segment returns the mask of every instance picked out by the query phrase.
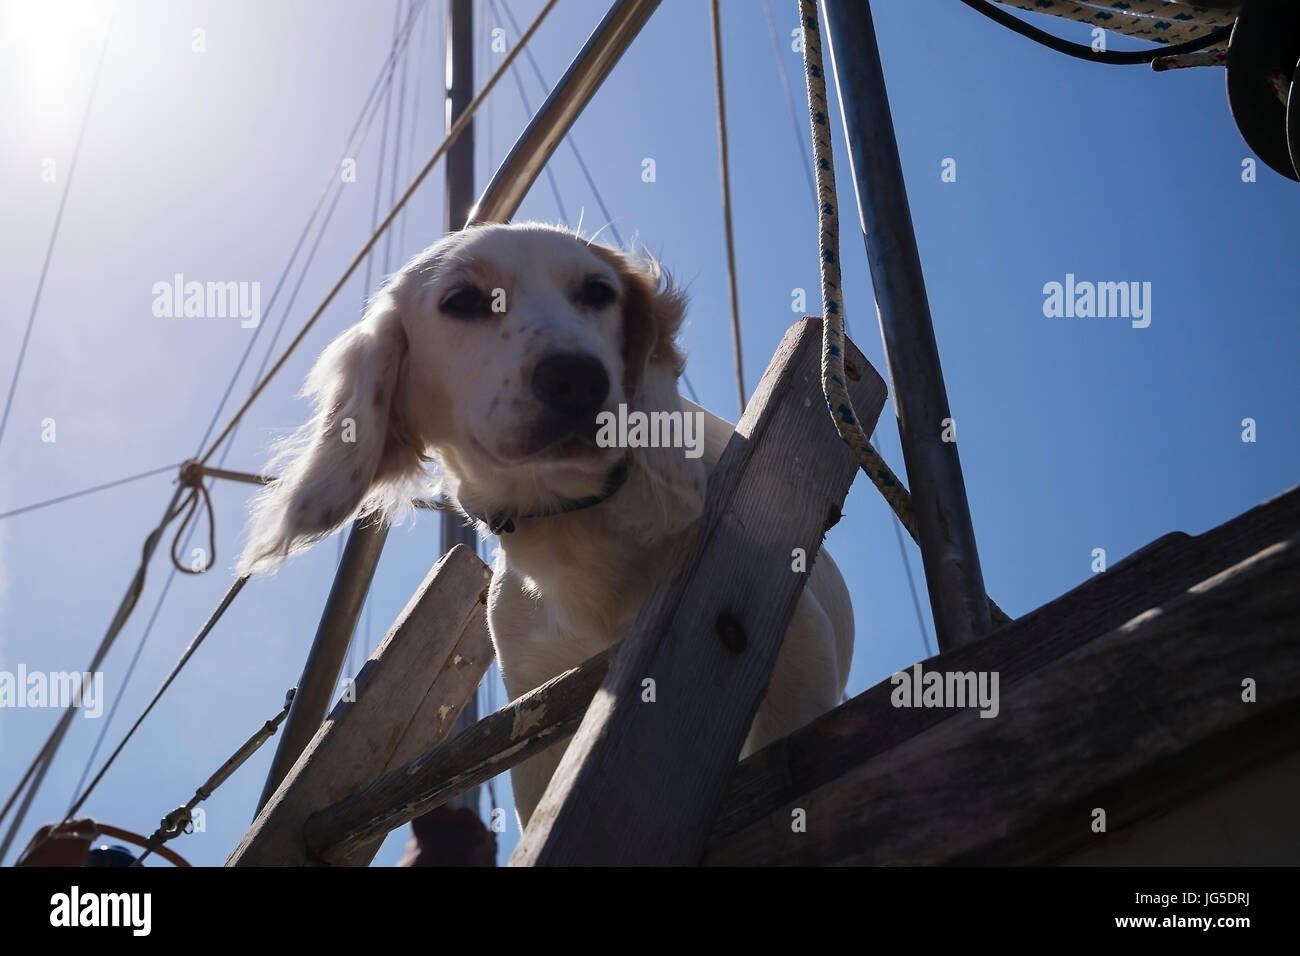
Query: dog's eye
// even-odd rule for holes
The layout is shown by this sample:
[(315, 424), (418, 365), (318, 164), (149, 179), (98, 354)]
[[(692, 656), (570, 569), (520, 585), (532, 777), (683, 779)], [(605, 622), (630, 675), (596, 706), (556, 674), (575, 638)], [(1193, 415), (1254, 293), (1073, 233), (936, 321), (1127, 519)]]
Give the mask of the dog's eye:
[(439, 306), (440, 310), (453, 317), (465, 319), (481, 317), (491, 312), (491, 303), (488, 297), (480, 290), (474, 287), (465, 287), (457, 290), (443, 299)]
[(609, 305), (617, 299), (617, 292), (606, 281), (596, 278), (587, 278), (576, 295), (576, 300), (579, 304), (592, 309), (600, 309)]

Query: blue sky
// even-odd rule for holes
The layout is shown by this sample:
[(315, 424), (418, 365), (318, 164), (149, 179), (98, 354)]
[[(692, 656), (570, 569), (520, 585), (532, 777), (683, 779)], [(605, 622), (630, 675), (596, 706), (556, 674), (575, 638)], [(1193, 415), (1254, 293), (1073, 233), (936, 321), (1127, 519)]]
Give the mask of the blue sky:
[[(1095, 547), (1113, 562), (1168, 531), (1201, 532), (1292, 486), (1300, 472), (1294, 219), (1300, 188), (1260, 165), (1256, 183), (1240, 178), (1246, 151), (1227, 110), (1222, 70), (1099, 66), (1056, 55), (988, 22), (953, 0), (879, 0), (872, 5), (988, 591), (1012, 615), (1024, 614), (1089, 577)], [(0, 456), (0, 512), (190, 457), (252, 332), (233, 319), (155, 318), (151, 286), (178, 273), (201, 280), (261, 282), (265, 304), (391, 44), (393, 2), (122, 2)], [(639, 236), (689, 288), (688, 373), (706, 406), (735, 419), (708, 11), (703, 0), (666, 0), (573, 131), (621, 234)], [(332, 539), (248, 587), (145, 724), (85, 808), (90, 816), (147, 833), (275, 711), (300, 672), (338, 556)], [(8, 386), (107, 21), (108, 3), (0, 4), (0, 114), (8, 146), (0, 158), (0, 381)], [(723, 2), (735, 224), (747, 387), (752, 390), (787, 325), (796, 287), (817, 312), (816, 217), (759, 1)], [(80, 670), (94, 650), (173, 487), (164, 475), (0, 521), (0, 670)], [(857, 693), (925, 655), (888, 508), (860, 478), (828, 543), (854, 593), (858, 637), (849, 692)], [(173, 582), (128, 687), (121, 682), (170, 571), (159, 553), (140, 603), (104, 667), (109, 706), (121, 698), (105, 746), (117, 743), (227, 586), (242, 537), (247, 486), (217, 485), (217, 569)], [(241, 471), (261, 468), (268, 443), (306, 415), (294, 396), (311, 361), (334, 335), (357, 319), (366, 290), (361, 270), (245, 419), (226, 462)], [(314, 308), (368, 234), (380, 141), (377, 121), (289, 316), (282, 344)], [(432, 0), (409, 51), (400, 180), (403, 186), (441, 139), (442, 12)], [(437, 556), (437, 519), (426, 517), (391, 534), (358, 642), (374, 645)], [(248, 824), (274, 747), (269, 744), (206, 803), (206, 829), (175, 844), (194, 864), (220, 864)], [(1151, 282), (1151, 326), (1115, 319), (1045, 318), (1043, 286), (1073, 273), (1079, 280)], [(18, 840), (64, 814), (105, 718), (77, 719)], [(847, 214), (842, 235), (847, 311), (856, 342), (884, 373), (862, 238)], [(534, 51), (548, 82), (557, 78), (605, 8), (588, 0), (564, 0), (537, 35)], [(0, 793), (10, 789), (58, 717), (54, 710), (0, 710)], [(477, 167), (483, 184), (527, 118), (513, 79), (506, 77), (479, 122)], [(414, 198), (387, 262), (392, 269), (441, 234), (441, 168)], [(605, 222), (567, 147), (551, 163), (571, 225), (583, 208), (588, 230)], [(774, 3), (780, 52), (795, 85), (800, 144), (806, 142), (800, 57), (789, 48), (795, 4)], [(518, 218), (561, 218), (545, 179), (538, 181)], [(245, 396), (286, 301), (282, 295), (234, 392)], [(887, 406), (877, 445), (901, 473), (897, 433)], [(519, 74), (534, 108), (544, 93), (523, 58)], [(500, 63), (480, 29), (479, 78)], [(539, 0), (508, 0), (522, 26), (541, 8)], [(1050, 30), (1087, 42), (1085, 28), (1039, 17)], [(842, 139), (836, 141), (842, 199), (851, 185)], [(406, 831), (391, 837), (376, 863), (395, 861)], [(957, 182), (940, 181), (943, 159), (957, 160)], [(1240, 440), (1245, 417), (1257, 420), (1257, 442)], [(643, 158), (655, 158), (657, 182), (642, 182)], [(45, 159), (56, 160), (57, 183), (40, 181)], [(41, 441), (45, 418), (55, 419), (57, 441)], [(496, 803), (509, 808), (508, 780), (499, 779)], [(519, 837), (511, 814), (502, 858)], [(207, 52), (193, 52), (193, 30), (203, 29)], [(385, 271), (381, 241), (370, 287)], [(388, 197), (391, 145), (380, 189)]]

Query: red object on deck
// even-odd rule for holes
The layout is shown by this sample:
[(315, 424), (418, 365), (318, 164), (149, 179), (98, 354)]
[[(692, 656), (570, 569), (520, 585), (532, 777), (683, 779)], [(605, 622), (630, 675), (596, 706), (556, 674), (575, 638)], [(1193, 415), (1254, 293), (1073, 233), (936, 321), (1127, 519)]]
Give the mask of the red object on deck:
[(397, 865), (405, 867), (428, 866), (467, 867), (491, 867), (496, 865), (496, 837), (470, 810), (441, 807), (412, 820), (413, 835)]

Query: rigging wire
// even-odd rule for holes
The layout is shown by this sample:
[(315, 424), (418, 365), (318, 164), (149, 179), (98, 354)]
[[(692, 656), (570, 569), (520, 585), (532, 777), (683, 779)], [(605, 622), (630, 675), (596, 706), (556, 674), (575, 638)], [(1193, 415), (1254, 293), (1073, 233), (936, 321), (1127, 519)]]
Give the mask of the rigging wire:
[[(891, 509), (889, 519), (894, 532), (905, 574), (920, 634), (927, 658), (934, 654), (921, 605), (909, 555), (905, 546), (902, 523)], [(871, 441), (874, 448), (876, 440), (876, 429), (872, 430)]]
[[(304, 226), (287, 262), (277, 281), (272, 294), (268, 303), (268, 310), (274, 306), (274, 302), (282, 288), (306, 239), (321, 208), (321, 204), (330, 192), (331, 187), (337, 185), (338, 189), (334, 191), (334, 196), (317, 233), (316, 238), (303, 263), (302, 271), (286, 305), (278, 325), (276, 337), (273, 337), (268, 350), (268, 359), (270, 350), (274, 349), (274, 344), (280, 328), (282, 329), (303, 284), (303, 280), (316, 257), (316, 253), (331, 219), (333, 219), (334, 211), (343, 195), (342, 180), (337, 177), (338, 166), (342, 164), (342, 158), (334, 167), (316, 205)], [(146, 644), (153, 631), (157, 618), (174, 582), (178, 567), (175, 563), (173, 554), (173, 566), (164, 583), (139, 640), (129, 666), (123, 676), (120, 690), (114, 698), (113, 705), (100, 729), (99, 734), (78, 780), (74, 793), (80, 791), (92, 766), (107, 736), (118, 706), (122, 700), (126, 687), (134, 673)], [(391, 77), (395, 63), (394, 56), (402, 56), (406, 50), (406, 42), (398, 43), (395, 39), (386, 61), (381, 67), (380, 71), (365, 100), (343, 147), (343, 158), (355, 147), (369, 138), (369, 132), (378, 111), (376, 96), (382, 89), (391, 85)], [(237, 366), (227, 385), (221, 401), (208, 424), (208, 428), (204, 435), (204, 442), (215, 426), (216, 422), (235, 383), (255, 344), (257, 333), (260, 333), (261, 325), (259, 325)], [(233, 440), (222, 450), (220, 464), (224, 464), (233, 444)], [(187, 533), (182, 549), (188, 548), (194, 529)], [(406, 28), (406, 34), (408, 37), (412, 21), (408, 21)], [(88, 795), (88, 791), (82, 795), (81, 800), (85, 800)], [(361, 138), (357, 141), (357, 133), (360, 129)], [(421, 9), (426, 0), (420, 0)], [(80, 801), (74, 800), (73, 805), (77, 805)], [(182, 525), (181, 531), (185, 531), (185, 525)], [(266, 359), (262, 362), (264, 369)], [(105, 764), (104, 771), (109, 768)]]
[[(176, 569), (174, 565), (164, 582), (116, 695), (82, 771), (73, 793), (79, 793), (104, 743), (118, 707), (122, 700), (176, 576)], [(310, 248), (302, 264), (299, 276), (282, 311), (280, 320), (257, 372), (259, 379), (266, 366), (294, 305), (344, 191), (342, 180), (337, 177), (338, 162), (322, 195), (322, 201), (328, 194), (331, 186), (338, 185)], [(400, 45), (395, 41), (383, 66), (345, 142), (344, 156), (367, 141), (380, 107), (378, 96), (390, 89), (395, 62), (393, 56), (404, 56), (407, 48), (405, 42)], [(320, 210), (319, 201), (303, 230), (268, 302), (269, 311), (287, 278)], [(209, 435), (255, 341), (255, 336), (244, 354), (208, 427)], [(225, 446), (219, 459), (219, 467), (225, 463), (234, 445), (232, 432), (231, 439)], [(185, 538), (182, 549), (188, 548), (193, 532), (192, 528)], [(413, 21), (409, 20), (404, 28), (404, 35), (408, 34)], [(420, 0), (422, 9), (426, 0)]]
[[(554, 172), (549, 163), (544, 166), (544, 171), (554, 200), (560, 215), (560, 221), (566, 223), (570, 221), (562, 200)], [(517, 65), (511, 67), (512, 76), (527, 116), (532, 117), (533, 111), (522, 81)]]
[(141, 714), (86, 789), (70, 808), (67, 814), (68, 820), (79, 810), (136, 731), (189, 660), (206, 638), (220, 618), (249, 580), (249, 575), (237, 579), (228, 589), (216, 608), (187, 647)]
[[(22, 800), (8, 831), (0, 843), (0, 861), (2, 861), (44, 778), (76, 712), (76, 708), (69, 707), (65, 709), (58, 722), (0, 810), (0, 820), (4, 819), (20, 796)], [(159, 523), (143, 542), (141, 562), (119, 606), (86, 671), (90, 673), (96, 672), (143, 591), (146, 568), (166, 528), (178, 512), (177, 507), (184, 489), (178, 486), (165, 509)]]
[(110, 14), (73, 151), (40, 273), (3, 411), (0, 415), (0, 442), (2, 442), (17, 386), (31, 336), (67, 202), (92, 109), (100, 83), (104, 64), (119, 6), (115, 3)]
[[(517, 45), (493, 74), (484, 88), (467, 105), (442, 142), (377, 230), (354, 258), (342, 276), (265, 378), (260, 381), (250, 396), (208, 451), (196, 464), (200, 467), (238, 426), (244, 414), (277, 371), (284, 365), (292, 351), (318, 319), (409, 200), (436, 163), (460, 134), (517, 55), (520, 48), (527, 43), (556, 4), (557, 0), (547, 0)], [(247, 580), (246, 576), (237, 580), (218, 609), (188, 648), (140, 719), (136, 722), (74, 806), (79, 807), (104, 775), (147, 714), (188, 660)], [(21, 820), (21, 815), (6, 839), (5, 848)], [(34, 793), (34, 788), (24, 805), (23, 814)], [(42, 777), (49, 762), (41, 770)], [(4, 848), (0, 846), (0, 858)], [(166, 520), (158, 532), (166, 525)]]
[[(376, 180), (372, 206), (371, 227), (372, 232), (378, 222), (385, 167), (385, 154), (388, 142), (393, 89), (390, 83), (385, 94), (384, 119), (381, 129), (380, 150), (376, 167)], [(408, 58), (403, 57), (393, 149), (392, 170), (389, 179), (389, 207), (395, 202), (401, 152), (401, 139), (404, 113)], [(373, 265), (375, 254), (373, 248), (366, 258), (366, 268), (363, 289), (363, 308), (371, 286)], [(383, 271), (386, 276), (390, 270), (393, 230), (389, 229), (385, 235)], [(358, 641), (358, 627), (354, 621), (344, 659), (354, 660)], [(371, 589), (368, 587), (363, 603), (364, 629), (368, 640), (370, 630), (370, 619)], [(395, 6), (393, 28), (395, 41), (401, 20), (402, 0), (398, 0)], [(339, 541), (341, 547), (343, 539), (340, 534)]]
[[(609, 229), (619, 247), (626, 248), (624, 239), (617, 227), (601, 192), (584, 158), (573, 132), (568, 132), (564, 138), (605, 220), (605, 228)], [(525, 48), (524, 53), (544, 94), (548, 95), (551, 89), (531, 48)], [(521, 31), (508, 0), (500, 0), (500, 9), (504, 14), (511, 28), (517, 35)], [(692, 400), (699, 405), (699, 397), (688, 374), (683, 371), (682, 380)], [(489, 104), (489, 123), (488, 127), (489, 157), (491, 153), (491, 104)], [(496, 0), (490, 0), (494, 16), (498, 21)]]
[[(408, 59), (403, 56), (393, 143), (393, 166), (390, 184), (388, 206), (395, 204), (400, 162), (401, 147), (408, 65)], [(390, 229), (385, 232), (384, 261), (384, 273), (389, 273), (394, 230)], [(392, 102), (393, 90), (390, 83), (385, 99), (385, 113), (382, 143), (387, 143), (389, 119), (389, 108)], [(396, 38), (401, 16), (402, 0), (398, 0), (395, 8), (394, 31), (394, 40)], [(378, 166), (377, 189), (382, 179), (383, 149), (381, 145), (380, 161)], [(373, 258), (373, 253), (368, 257), (368, 261)]]
[[(335, 191), (335, 198), (322, 226), (322, 232), (344, 190), (340, 172), (342, 164), (354, 150), (363, 145), (369, 134), (377, 110), (378, 96), (391, 87), (392, 78), (398, 57), (404, 55), (414, 20), (412, 15), (404, 26), (402, 43), (392, 46), (356, 118), (338, 160), (332, 165), (326, 177), (325, 184), (268, 301), (266, 311), (270, 312), (317, 217), (331, 191)], [(259, 322), (199, 443), (200, 452), (207, 443), (265, 324)], [(364, 122), (360, 142), (356, 138)], [(427, 0), (419, 0), (421, 10)], [(304, 265), (303, 278), (307, 274)]]
[(20, 507), (7, 512), (0, 513), (0, 520), (78, 498), (96, 492), (119, 486), (145, 478), (168, 472), (175, 472), (181, 463), (177, 463), (101, 484), (75, 492)]
[(728, 138), (725, 99), (722, 43), (719, 0), (711, 0), (710, 9), (713, 43), (713, 52), (721, 174), (722, 200), (731, 312), (731, 323), (739, 403), (738, 414), (743, 416), (747, 402), (744, 378), (742, 348), (731, 201)]
[(797, 146), (797, 153), (801, 158), (812, 200), (816, 205), (816, 188), (808, 149), (803, 140), (801, 118), (796, 107), (783, 52), (776, 30), (771, 8), (770, 0), (762, 0), (763, 11), (778, 69), (781, 85), (783, 89)]
[[(803, 140), (801, 123), (795, 106), (790, 82), (770, 5), (770, 0), (762, 0), (762, 6), (780, 78), (792, 121), (797, 153), (801, 156), (812, 199), (816, 206), (816, 190), (809, 152)], [(901, 521), (891, 510), (890, 522), (893, 529), (906, 578), (921, 638), (928, 657), (934, 654), (922, 610), (910, 557), (903, 538)], [(846, 334), (851, 337), (852, 331), (849, 325), (849, 317), (845, 314)], [(871, 442), (876, 442), (874, 429)]]
[[(606, 221), (606, 225), (620, 247), (624, 247), (624, 241), (597, 185), (584, 159), (573, 133), (569, 132), (564, 137), (572, 152), (582, 174), (597, 203)], [(525, 49), (525, 55), (544, 93), (550, 94), (551, 86), (545, 79), (535, 55), (531, 49)], [(517, 35), (520, 31), (517, 20), (507, 0), (500, 0), (500, 6), (511, 28)], [(495, 15), (497, 9), (496, 0), (490, 0)]]
[[(816, 175), (820, 202), (817, 208), (819, 238), (818, 243), (821, 295), (823, 304), (822, 347), (820, 378), (827, 407), (837, 430), (861, 466), (914, 539), (919, 539), (911, 495), (872, 445), (855, 413), (846, 382), (844, 347), (845, 328), (842, 301), (841, 261), (839, 251), (839, 207), (834, 176), (832, 137), (827, 120), (827, 92), (816, 0), (798, 0), (804, 39), (805, 82), (808, 101), (811, 139), (816, 156)], [(985, 594), (993, 623), (1001, 625), (1011, 619)]]
[[(129, 683), (142, 652), (152, 633), (155, 622), (174, 582), (176, 571), (174, 566), (165, 581), (130, 663), (124, 675), (122, 683), (85, 765), (74, 793), (79, 792), (104, 742), (119, 704)], [(344, 192), (340, 179), (333, 198), (304, 261), (299, 275), (281, 315), (280, 321), (258, 368), (257, 377), (261, 376), (292, 310), (305, 279), (315, 258), (338, 203)], [(345, 152), (354, 144), (359, 147), (367, 141), (375, 119), (379, 112), (379, 99), (370, 96), (350, 133)], [(384, 97), (391, 91), (395, 62), (390, 59), (394, 54), (405, 57), (408, 48), (405, 40), (399, 45), (395, 36), (389, 59), (381, 70), (378, 80), (382, 84), (371, 89)], [(276, 287), (278, 292), (293, 265), (293, 261), (319, 210), (319, 205), (309, 220), (290, 260)], [(222, 450), (218, 465), (223, 465), (234, 446), (236, 428)], [(414, 21), (408, 18), (403, 35), (407, 37)], [(360, 141), (356, 141), (356, 133), (364, 120)], [(192, 535), (192, 529), (181, 548), (187, 548)], [(215, 424), (215, 415), (208, 432)], [(422, 10), (425, 0), (420, 0)], [(342, 536), (338, 544), (342, 548)], [(101, 772), (108, 770), (106, 765)]]
[[(544, 172), (546, 176), (550, 190), (560, 215), (560, 221), (567, 224), (570, 220), (564, 205), (553, 169), (549, 162), (544, 166)], [(526, 92), (517, 64), (512, 66), (511, 71), (519, 96), (527, 116), (531, 118), (533, 114), (530, 100)], [(501, 17), (494, 0), (489, 0), (489, 5), (493, 19), (497, 22), (501, 22)], [(532, 56), (531, 51), (527, 51), (530, 58), (536, 67), (535, 60)], [(488, 164), (491, 168), (491, 152), (489, 147)]]
[(373, 235), (366, 241), (317, 308), (308, 319), (267, 374), (256, 386), (209, 449), (199, 459), (199, 464), (204, 464), (231, 432), (315, 324), (406, 204), (435, 166), (469, 123), (478, 109), (559, 0), (546, 0), (541, 10), (481, 91), (475, 96), (458, 117), (446, 136)]
[[(425, 55), (428, 42), (429, 24), (431, 17), (426, 16), (421, 19), (421, 33), (418, 50), (416, 70), (416, 82), (413, 99), (412, 116), (412, 126), (406, 165), (408, 171), (414, 167), (417, 143), (416, 132), (420, 115), (420, 103), (423, 84)], [(398, 249), (405, 249), (406, 226), (408, 210), (404, 209), (398, 222)]]

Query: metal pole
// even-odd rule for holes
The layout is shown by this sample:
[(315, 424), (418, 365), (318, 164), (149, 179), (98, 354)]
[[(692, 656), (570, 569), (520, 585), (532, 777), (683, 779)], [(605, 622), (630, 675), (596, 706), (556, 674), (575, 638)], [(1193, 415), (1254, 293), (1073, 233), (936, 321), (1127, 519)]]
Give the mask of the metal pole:
[(956, 443), (942, 438), (950, 413), (868, 0), (821, 0), (861, 223), (869, 261), (884, 349), (893, 386), (901, 439), (939, 647), (945, 651), (985, 636), (990, 630), (990, 616)]
[(354, 521), (304, 668), (257, 807), (260, 812), (316, 733), (328, 712), (340, 673), (388, 532), (388, 527), (367, 519)]
[[(599, 86), (659, 4), (660, 0), (616, 0), (494, 175), (469, 217), (471, 221), (503, 221), (512, 216), (553, 152)], [(354, 521), (346, 547), (261, 798), (259, 812), (322, 723), (359, 614), (388, 529)]]
[(471, 222), (501, 222), (511, 217), (553, 153), (596, 91), (659, 5), (660, 0), (616, 0), (591, 35), (495, 173), (470, 216)]
[[(449, 0), (446, 41), (446, 92), (444, 114), (446, 128), (448, 131), (473, 97), (473, 17), (471, 0)], [(454, 232), (465, 226), (474, 202), (474, 127), (472, 119), (456, 143), (449, 149), (446, 159), (446, 182), (444, 208), (444, 232)], [(476, 531), (452, 514), (443, 514), (441, 522), (441, 551), (445, 554), (458, 544), (477, 549)], [(453, 728), (454, 734), (473, 726), (479, 718), (476, 694), (469, 700)], [(453, 808), (469, 810), (478, 816), (480, 788), (476, 787), (461, 794), (447, 804)]]

